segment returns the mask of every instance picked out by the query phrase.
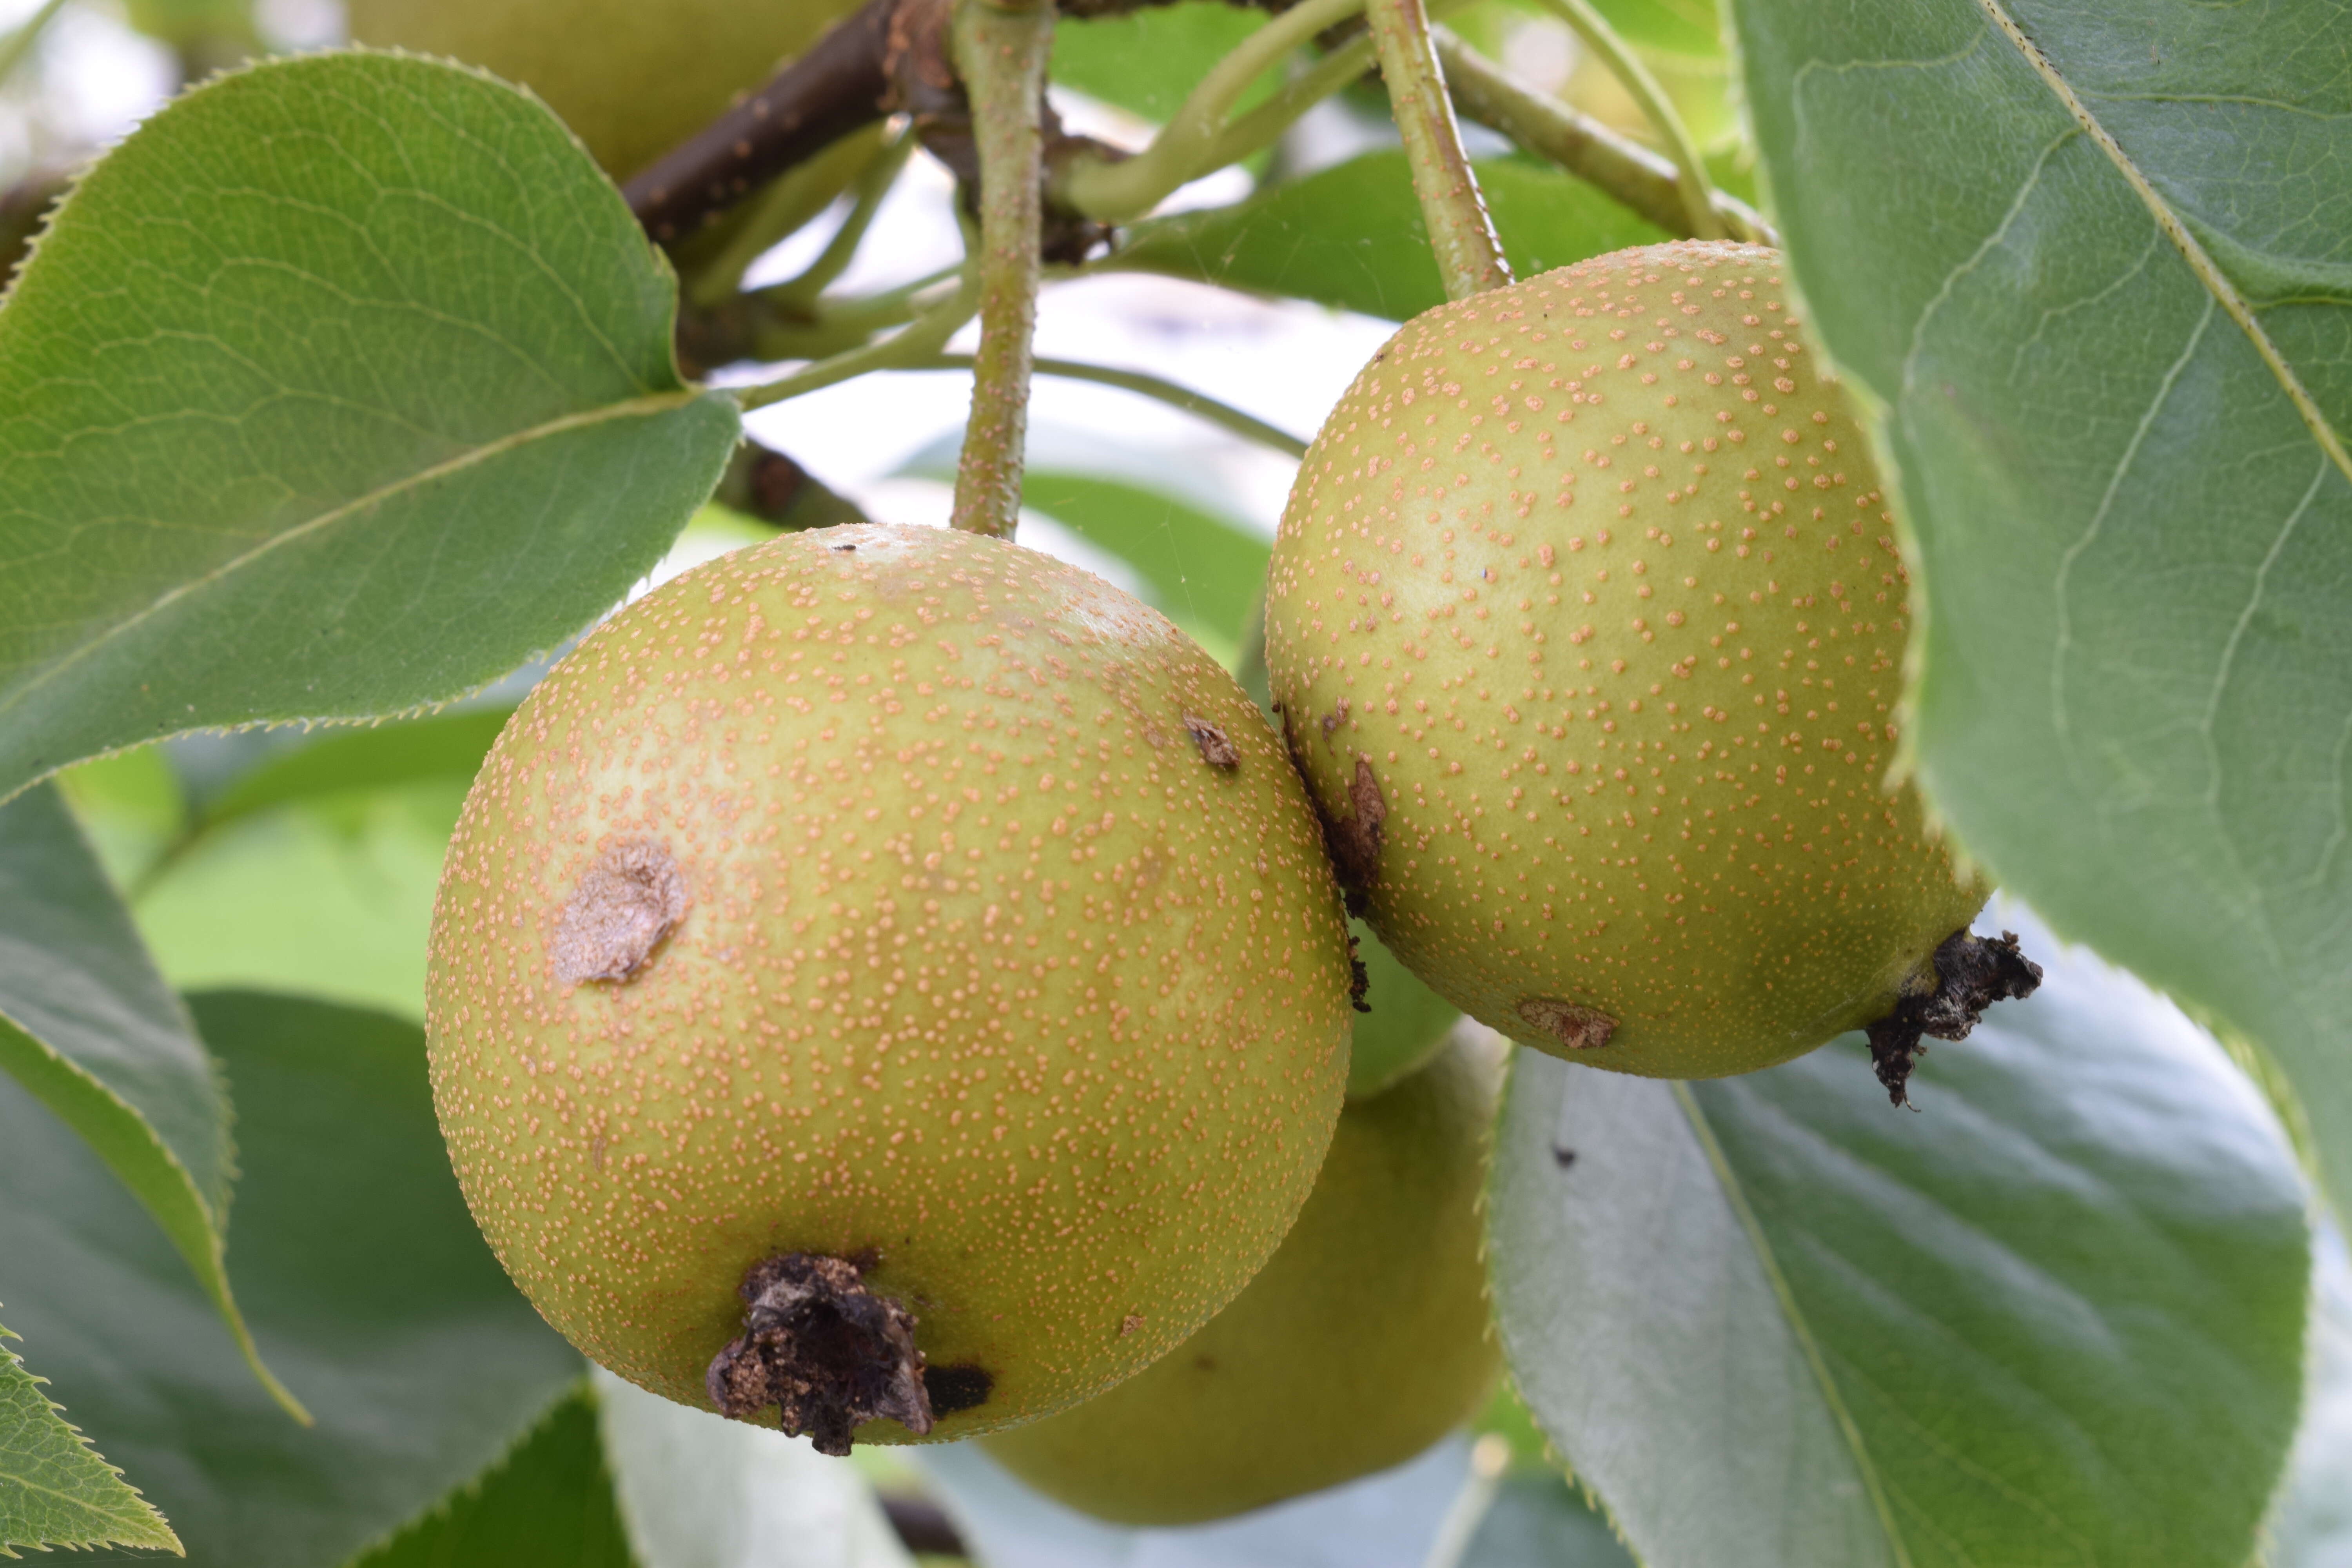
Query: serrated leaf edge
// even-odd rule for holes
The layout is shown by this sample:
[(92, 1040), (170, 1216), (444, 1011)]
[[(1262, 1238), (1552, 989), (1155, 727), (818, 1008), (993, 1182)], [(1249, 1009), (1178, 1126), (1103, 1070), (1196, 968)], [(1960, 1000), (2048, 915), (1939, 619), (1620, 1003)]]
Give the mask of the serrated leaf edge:
[[(16, 1542), (44, 1550), (55, 1545), (81, 1550), (106, 1544), (139, 1548), (167, 1548), (184, 1558), (185, 1549), (165, 1518), (117, 1466), (113, 1465), (67, 1416), (63, 1407), (42, 1394), (43, 1402), (85, 1452), (97, 1460), (140, 1506), (162, 1534), (163, 1539), (131, 1540), (115, 1536), (81, 1542), (44, 1541)], [(24, 1374), (37, 1387), (48, 1387), (49, 1380), (33, 1372), (7, 1344), (0, 1342), (0, 1361)], [(7, 1541), (0, 1541), (0, 1556), (15, 1560), (22, 1558)], [(22, 1341), (20, 1336), (0, 1324), (0, 1341)]]

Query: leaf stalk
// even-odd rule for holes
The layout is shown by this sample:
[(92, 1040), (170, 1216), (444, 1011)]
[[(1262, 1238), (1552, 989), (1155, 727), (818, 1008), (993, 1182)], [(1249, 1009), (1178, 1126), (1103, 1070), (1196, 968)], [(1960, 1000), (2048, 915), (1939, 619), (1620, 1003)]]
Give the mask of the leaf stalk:
[(1677, 185), (1688, 233), (1698, 239), (1720, 239), (1727, 231), (1716, 211), (1714, 189), (1691, 134), (1652, 73), (1589, 0), (1538, 0), (1541, 5), (1564, 22), (1595, 52), (1637, 102), (1663, 142), (1678, 172)]

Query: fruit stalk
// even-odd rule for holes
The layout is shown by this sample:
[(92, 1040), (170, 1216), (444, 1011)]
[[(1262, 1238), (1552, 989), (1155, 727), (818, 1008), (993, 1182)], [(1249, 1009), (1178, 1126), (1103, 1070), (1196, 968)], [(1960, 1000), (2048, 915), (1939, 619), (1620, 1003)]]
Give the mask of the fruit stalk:
[[(1558, 100), (1520, 81), (1445, 28), (1433, 29), (1439, 55), (1458, 113), (1507, 137), (1527, 152), (1548, 159), (1672, 234), (1693, 236), (1689, 208), (1673, 163)], [(1753, 208), (1717, 189), (1713, 195), (1713, 211), (1734, 236), (1755, 244), (1778, 245), (1777, 234)]]
[(1010, 539), (1017, 523), (1040, 273), (1043, 213), (1041, 110), (1055, 16), (1053, 0), (961, 0), (955, 18), (956, 58), (972, 108), (980, 170), (980, 253), (977, 258), (981, 336), (974, 362), (971, 409), (960, 460), (950, 522), (953, 528)]
[(1509, 284), (1513, 279), (1462, 141), (1433, 43), (1424, 0), (1369, 0), (1367, 17), (1396, 121), (1411, 163), (1414, 188), (1449, 300), (1456, 300)]
[(1702, 239), (1720, 239), (1727, 232), (1714, 205), (1712, 186), (1691, 135), (1653, 75), (1588, 0), (1540, 0), (1544, 5), (1569, 25), (1585, 45), (1595, 52), (1639, 104), (1669, 151), (1678, 171), (1677, 190), (1683, 203), (1689, 236)]

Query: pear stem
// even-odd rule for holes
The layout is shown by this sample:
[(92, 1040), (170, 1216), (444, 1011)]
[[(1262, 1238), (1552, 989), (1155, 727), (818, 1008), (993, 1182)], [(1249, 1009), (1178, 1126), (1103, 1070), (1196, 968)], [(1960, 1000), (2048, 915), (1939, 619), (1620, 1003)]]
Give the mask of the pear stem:
[(1634, 99), (1664, 142), (1679, 173), (1678, 188), (1691, 237), (1702, 239), (1724, 238), (1727, 230), (1716, 209), (1713, 188), (1691, 134), (1653, 75), (1589, 0), (1538, 0), (1574, 30), (1581, 41), (1597, 54)]
[[(1295, 459), (1304, 456), (1307, 445), (1287, 432), (1207, 395), (1153, 374), (1069, 360), (1040, 357), (1033, 360), (1034, 374), (1108, 385), (1149, 397), (1193, 415), (1242, 437), (1277, 450)], [(892, 367), (908, 371), (969, 369), (974, 364), (974, 355), (940, 354)]]
[[(1433, 31), (1458, 112), (1503, 134), (1528, 153), (1551, 161), (1674, 236), (1693, 237), (1690, 211), (1675, 163), (1553, 97), (1517, 79), (1442, 26)], [(1724, 227), (1736, 238), (1777, 247), (1777, 233), (1753, 208), (1717, 189), (1712, 195), (1712, 208)]]
[(971, 408), (959, 465), (950, 526), (1009, 540), (1018, 520), (1041, 263), (1043, 210), (1041, 110), (1055, 18), (1054, 0), (959, 0), (954, 20), (955, 55), (971, 104), (980, 172), (980, 234), (977, 266), (980, 341), (974, 359)]
[(904, 169), (917, 142), (910, 124), (899, 126), (861, 172), (853, 188), (853, 206), (819, 257), (797, 276), (767, 290), (778, 304), (789, 310), (814, 310), (824, 289), (840, 277), (853, 260), (882, 203)]
[(1414, 189), (1448, 299), (1457, 300), (1511, 283), (1510, 271), (1462, 140), (1432, 35), (1424, 0), (1369, 0), (1367, 16), (1394, 115), (1409, 160)]
[(955, 291), (926, 310), (896, 335), (819, 360), (777, 380), (734, 390), (739, 405), (747, 412), (778, 403), (876, 371), (900, 368), (938, 354), (956, 331), (971, 320), (978, 306), (979, 292), (972, 270), (965, 270)]

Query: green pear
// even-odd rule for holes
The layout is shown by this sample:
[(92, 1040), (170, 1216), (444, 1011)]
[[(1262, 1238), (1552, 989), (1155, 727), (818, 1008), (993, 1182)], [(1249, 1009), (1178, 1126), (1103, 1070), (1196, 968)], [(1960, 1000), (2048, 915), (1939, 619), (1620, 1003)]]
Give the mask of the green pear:
[(1234, 679), (1163, 617), (1101, 580), (1027, 549), (967, 532), (864, 525), (787, 534), (688, 572), (599, 626), (530, 694), (483, 763), (449, 847), (429, 945), (427, 1031), (436, 1103), (461, 1187), (493, 1250), (544, 1317), (599, 1364), (667, 1398), (811, 1433), (823, 1447), (968, 1436), (1072, 1405), (1158, 1359), (1241, 1291), (1290, 1230), (1328, 1147), (1346, 1083), (1349, 978), (1343, 915), (1314, 819), (1281, 745)]
[(1071, 1411), (985, 1437), (981, 1446), (1028, 1483), (1067, 1505), (1122, 1524), (1181, 1524), (1229, 1516), (1370, 1474), (1407, 1460), (1463, 1422), (1492, 1389), (1500, 1361), (1488, 1327), (1478, 1205), (1501, 1073), (1499, 1043), (1484, 1034), (1454, 1042), (1427, 1066), (1376, 1097), (1349, 1103), (1313, 1193), (1282, 1247), (1234, 1303), (1150, 1369)]
[(1270, 687), (1346, 884), (1389, 950), (1454, 1005), (1526, 1045), (1599, 1067), (1656, 1077), (1706, 1078), (1772, 1066), (1881, 1017), (1937, 981), (1930, 957), (1980, 909), (1988, 891), (1928, 829), (1924, 802), (1898, 775), (1898, 708), (1913, 616), (1906, 563), (1864, 431), (1811, 342), (1775, 251), (1736, 244), (1680, 242), (1615, 253), (1431, 310), (1404, 326), (1342, 395), (1303, 462), (1273, 549), (1265, 620)]

